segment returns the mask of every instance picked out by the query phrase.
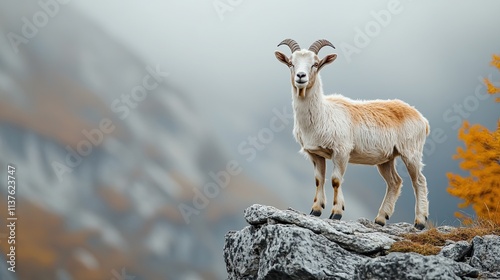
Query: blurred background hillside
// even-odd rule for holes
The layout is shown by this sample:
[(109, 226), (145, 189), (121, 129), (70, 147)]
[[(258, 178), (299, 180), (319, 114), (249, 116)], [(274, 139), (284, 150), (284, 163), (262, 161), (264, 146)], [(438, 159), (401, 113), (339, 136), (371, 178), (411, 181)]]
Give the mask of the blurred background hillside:
[[(0, 225), (0, 271), (1, 279), (154, 279), (224, 279), (226, 275), (222, 255), (223, 238), (227, 231), (244, 227), (243, 210), (254, 203), (293, 208), (309, 213), (314, 193), (313, 166), (297, 152), (299, 148), (292, 135), (289, 71), (272, 54), (283, 38), (294, 38), (304, 49), (320, 37), (330, 40), (338, 49), (323, 48), (319, 56), (333, 51), (340, 56), (321, 72), (326, 94), (336, 92), (355, 99), (399, 98), (415, 106), (429, 120), (432, 132), (426, 146), (424, 173), (429, 184), (430, 220), (436, 224), (457, 224), (454, 216), (459, 200), (448, 195), (446, 172), (461, 173), (452, 157), (459, 143), (456, 136), (458, 128), (464, 120), (494, 128), (500, 113), (486, 93), (481, 77), (499, 81), (499, 73), (488, 65), (492, 54), (500, 51), (500, 3), (496, 1), (469, 2), (443, 1), (436, 3), (404, 0), (359, 2), (319, 1), (309, 4), (298, 1), (159, 1), (93, 1), (19, 0), (0, 3)], [(384, 181), (373, 167), (349, 165), (343, 187), (346, 200), (345, 219), (374, 218), (385, 193)], [(6, 272), (7, 163), (17, 166), (17, 273)], [(413, 221), (414, 198), (408, 175), (399, 163), (399, 169), (404, 181), (403, 191), (390, 222)], [(238, 165), (238, 174), (229, 178), (227, 187), (213, 189), (212, 197), (197, 199), (207, 185), (217, 183), (212, 175), (228, 171), (228, 165)], [(87, 134), (98, 129), (102, 135), (78, 161), (75, 155), (89, 140)], [(280, 130), (271, 131), (273, 120), (280, 120)], [(103, 121), (113, 127), (109, 133), (102, 131)], [(329, 203), (333, 191), (326, 187)], [(139, 93), (139, 85), (149, 89)]]

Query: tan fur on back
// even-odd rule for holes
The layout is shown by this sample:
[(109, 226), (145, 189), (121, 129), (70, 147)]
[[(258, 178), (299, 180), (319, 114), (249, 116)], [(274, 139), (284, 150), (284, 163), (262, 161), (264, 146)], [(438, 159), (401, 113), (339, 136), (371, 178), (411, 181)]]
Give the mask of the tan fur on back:
[(366, 124), (372, 124), (378, 127), (385, 128), (393, 128), (402, 125), (406, 120), (411, 119), (417, 120), (421, 118), (420, 113), (413, 107), (399, 100), (383, 100), (361, 101), (355, 101), (339, 95), (330, 95), (325, 97), (326, 100), (335, 102), (341, 104), (347, 108), (355, 125), (363, 123)]

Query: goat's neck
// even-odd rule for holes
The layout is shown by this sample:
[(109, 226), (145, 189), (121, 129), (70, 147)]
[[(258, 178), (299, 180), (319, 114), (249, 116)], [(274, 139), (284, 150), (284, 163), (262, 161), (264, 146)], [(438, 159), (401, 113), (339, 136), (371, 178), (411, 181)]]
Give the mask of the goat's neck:
[(306, 89), (305, 96), (303, 97), (299, 96), (297, 88), (293, 87), (293, 94), (292, 101), (296, 120), (299, 120), (301, 115), (310, 114), (313, 112), (320, 112), (323, 106), (324, 98), (321, 79), (318, 73), (317, 75), (314, 83), (311, 87)]

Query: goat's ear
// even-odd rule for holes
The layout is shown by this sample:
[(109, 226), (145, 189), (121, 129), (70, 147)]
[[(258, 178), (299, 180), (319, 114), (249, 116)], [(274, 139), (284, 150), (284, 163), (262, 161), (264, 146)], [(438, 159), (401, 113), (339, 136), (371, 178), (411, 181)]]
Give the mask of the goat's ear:
[(275, 51), (275, 55), (278, 60), (283, 63), (287, 65), (288, 67), (289, 65), (290, 67), (291, 63), (288, 57), (284, 54), (279, 51)]
[(337, 58), (337, 54), (330, 54), (326, 56), (319, 62), (318, 69), (319, 70), (324, 66), (331, 63)]

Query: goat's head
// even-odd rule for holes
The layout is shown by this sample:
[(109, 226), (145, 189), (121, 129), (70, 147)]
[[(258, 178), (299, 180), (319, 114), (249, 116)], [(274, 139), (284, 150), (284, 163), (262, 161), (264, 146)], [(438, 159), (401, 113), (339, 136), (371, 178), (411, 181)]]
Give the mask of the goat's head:
[(293, 54), (289, 57), (279, 51), (275, 51), (275, 55), (279, 61), (290, 67), (292, 86), (296, 88), (300, 97), (305, 97), (306, 90), (312, 87), (315, 83), (317, 74), (322, 67), (334, 61), (338, 55), (334, 54), (329, 54), (320, 60), (317, 55), (320, 49), (325, 46), (329, 46), (335, 48), (329, 41), (322, 39), (323, 40), (318, 40), (311, 45), (308, 50), (301, 50), (297, 42), (291, 39), (285, 39), (277, 46), (284, 45), (289, 46)]

